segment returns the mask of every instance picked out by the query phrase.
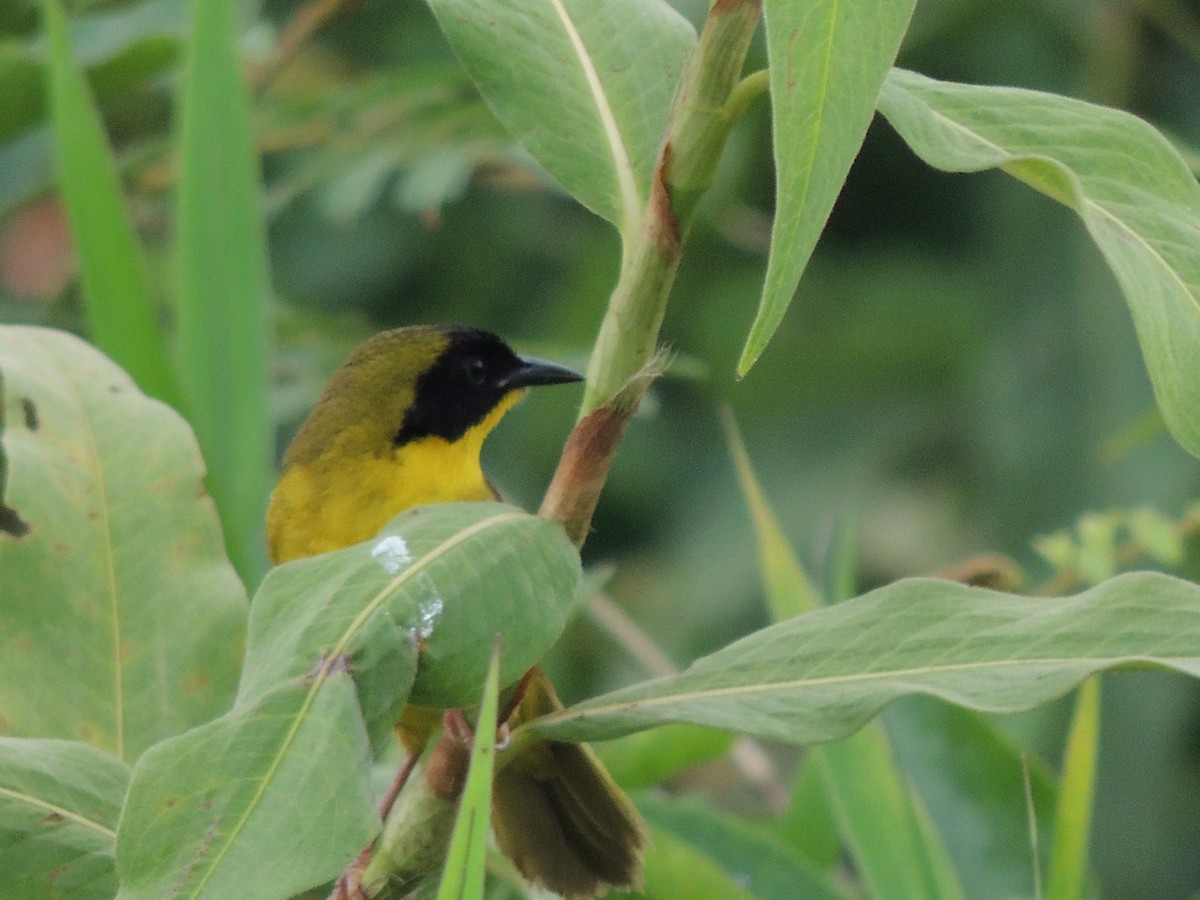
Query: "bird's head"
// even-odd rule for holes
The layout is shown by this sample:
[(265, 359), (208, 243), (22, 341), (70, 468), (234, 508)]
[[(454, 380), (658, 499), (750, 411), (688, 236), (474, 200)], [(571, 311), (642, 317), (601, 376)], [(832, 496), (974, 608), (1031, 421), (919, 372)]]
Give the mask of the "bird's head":
[(383, 332), (362, 343), (332, 378), (286, 454), (285, 464), (313, 461), (338, 442), (352, 441), (359, 449), (380, 457), (408, 444), (425, 439), (440, 439), (453, 445), (469, 434), (480, 441), (528, 387), (580, 381), (582, 376), (560, 365), (517, 355), (502, 339), (487, 331), (461, 326), (436, 325), (406, 327)]

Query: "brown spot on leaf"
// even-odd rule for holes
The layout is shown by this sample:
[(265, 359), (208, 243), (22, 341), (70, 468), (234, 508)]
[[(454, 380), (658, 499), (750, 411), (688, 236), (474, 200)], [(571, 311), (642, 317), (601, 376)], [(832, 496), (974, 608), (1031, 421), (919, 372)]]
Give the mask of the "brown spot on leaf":
[(340, 653), (333, 656), (323, 656), (313, 667), (306, 676), (306, 680), (311, 680), (351, 671), (351, 656), (346, 653)]
[(201, 671), (192, 673), (184, 679), (182, 687), (185, 694), (194, 694), (202, 692), (208, 688), (210, 683), (210, 678), (206, 672)]

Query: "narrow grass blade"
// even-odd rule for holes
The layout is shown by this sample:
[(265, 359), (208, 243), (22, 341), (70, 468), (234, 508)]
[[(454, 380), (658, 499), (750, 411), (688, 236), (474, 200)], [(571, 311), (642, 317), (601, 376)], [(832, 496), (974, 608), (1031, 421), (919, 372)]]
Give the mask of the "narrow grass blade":
[(490, 822), (491, 798), (494, 770), (501, 647), (497, 641), (485, 681), (468, 776), (463, 792), (446, 863), (436, 900), (462, 900), (481, 896), (483, 891)]
[(834, 744), (813, 749), (814, 762), (823, 777), (830, 802), (854, 862), (874, 898), (902, 900), (913, 897), (938, 898), (960, 898), (964, 896), (948, 858), (935, 833), (922, 827), (917, 801), (896, 768), (887, 734), (877, 722)]
[(814, 610), (822, 605), (820, 597), (811, 580), (797, 559), (788, 540), (763, 491), (754, 471), (732, 413), (727, 410), (723, 418), (727, 440), (756, 532), (762, 574), (768, 607), (773, 621), (778, 622), (803, 612)]
[(267, 402), (268, 338), (270, 291), (263, 219), (260, 208), (258, 163), (252, 139), (248, 96), (241, 77), (233, 0), (196, 0), (183, 82), (177, 234), (180, 277), (177, 317), (180, 376), (191, 418), (209, 469), (211, 489), (222, 515), (230, 555), (243, 578), (253, 588), (267, 565), (262, 523), (272, 479), (275, 435)]
[(164, 335), (134, 230), (124, 203), (115, 161), (85, 79), (73, 56), (66, 18), (59, 0), (44, 0), (44, 20), (49, 49), (50, 91), (60, 189), (66, 208), (80, 263), (85, 312), (94, 342), (133, 377), (144, 392), (179, 407), (179, 401), (174, 376), (167, 357)]
[(1066, 747), (1062, 781), (1055, 820), (1055, 838), (1046, 887), (1046, 900), (1078, 900), (1083, 896), (1088, 874), (1087, 854), (1094, 793), (1100, 720), (1100, 683), (1098, 678), (1091, 678), (1081, 685)]
[[(818, 815), (829, 805), (835, 812), (838, 827), (874, 896), (886, 898), (963, 896), (947, 853), (933, 830), (919, 828), (919, 801), (902, 777), (894, 760), (888, 735), (880, 722), (871, 722), (843, 741), (812, 749), (812, 764), (820, 774), (825, 802), (817, 806)], [(820, 599), (797, 559), (757, 480), (731, 415), (725, 417), (727, 437), (757, 532), (762, 573), (769, 605), (776, 622), (819, 609)]]

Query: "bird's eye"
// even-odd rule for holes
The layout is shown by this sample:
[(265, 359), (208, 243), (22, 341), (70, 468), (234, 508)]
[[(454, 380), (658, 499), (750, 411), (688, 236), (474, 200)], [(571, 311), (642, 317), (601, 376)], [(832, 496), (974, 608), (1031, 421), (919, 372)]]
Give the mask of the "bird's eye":
[(465, 365), (467, 375), (469, 380), (474, 384), (478, 386), (484, 383), (486, 375), (486, 366), (484, 360), (479, 356), (468, 358)]

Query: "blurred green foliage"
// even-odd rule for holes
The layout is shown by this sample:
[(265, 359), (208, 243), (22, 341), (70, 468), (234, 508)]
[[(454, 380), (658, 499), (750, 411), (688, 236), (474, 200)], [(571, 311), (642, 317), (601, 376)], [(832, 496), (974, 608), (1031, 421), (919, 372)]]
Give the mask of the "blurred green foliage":
[[(1179, 518), (1196, 495), (1200, 470), (1153, 418), (1153, 399), (1130, 322), (1113, 279), (1068, 211), (996, 174), (951, 177), (920, 165), (882, 121), (873, 125), (783, 327), (755, 369), (739, 384), (731, 374), (761, 288), (773, 191), (767, 101), (759, 100), (736, 129), (690, 239), (663, 332), (677, 358), (628, 435), (603, 497), (586, 553), (591, 561), (621, 560), (610, 590), (679, 664), (765, 622), (752, 535), (719, 421), (718, 408), (731, 405), (772, 504), (812, 572), (828, 587), (842, 578), (848, 552), (859, 589), (996, 551), (1009, 554), (1041, 578), (1051, 570), (1035, 551), (1033, 537), (1070, 528), (1086, 512), (1147, 506)], [(279, 324), (274, 397), (281, 447), (328, 375), (355, 341), (381, 327), (424, 321), (465, 321), (498, 331), (523, 350), (582, 364), (617, 273), (619, 246), (610, 228), (549, 183), (506, 137), (457, 65), (428, 10), (418, 3), (350, 3), (276, 66), (269, 55), (302, 3), (242, 3), (247, 61), (256, 96)], [(898, 62), (937, 78), (1045, 89), (1129, 109), (1174, 137), (1193, 160), (1200, 141), (1200, 8), (1183, 0), (928, 0), (920, 5)], [(1125, 674), (1106, 679), (1093, 858), (1106, 897), (1181, 897), (1200, 889), (1200, 687), (1167, 675)], [(161, 281), (174, 161), (167, 151), (185, 0), (73, 3), (72, 37), (110, 131), (155, 278)], [(32, 0), (9, 0), (0, 11), (0, 320), (83, 327), (68, 251), (34, 204), (53, 190), (43, 77), (46, 53)], [(511, 499), (535, 508), (574, 413), (570, 392), (548, 392), (516, 411), (485, 449), (489, 469)], [(568, 698), (628, 678), (606, 636), (580, 621), (550, 665)], [(1065, 725), (1065, 707), (1004, 722), (1028, 745), (1057, 760)], [(887, 717), (901, 759), (917, 744), (902, 703)], [(1196, 578), (1200, 557), (1192, 539), (1175, 571)], [(706, 4), (689, 0), (676, 5), (698, 23)], [(751, 51), (750, 69), (766, 64), (760, 40)]]

